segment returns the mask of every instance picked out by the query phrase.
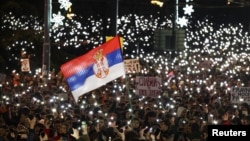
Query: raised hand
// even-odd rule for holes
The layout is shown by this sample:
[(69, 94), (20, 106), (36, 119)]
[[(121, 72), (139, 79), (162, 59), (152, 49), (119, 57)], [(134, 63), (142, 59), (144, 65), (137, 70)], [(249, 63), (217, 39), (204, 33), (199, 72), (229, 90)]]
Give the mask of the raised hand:
[(72, 132), (71, 136), (78, 140), (80, 138), (79, 134), (79, 130), (74, 128), (72, 128), (73, 130), (73, 134)]

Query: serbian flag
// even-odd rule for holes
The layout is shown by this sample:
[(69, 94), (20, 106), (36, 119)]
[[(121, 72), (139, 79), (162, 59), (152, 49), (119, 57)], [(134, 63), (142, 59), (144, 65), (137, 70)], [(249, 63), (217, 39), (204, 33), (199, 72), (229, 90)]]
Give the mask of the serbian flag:
[(65, 64), (61, 65), (61, 70), (67, 82), (75, 100), (77, 102), (80, 96), (102, 86), (109, 82), (118, 78), (125, 75), (125, 69), (121, 50), (121, 46), (119, 36), (114, 37), (114, 38), (95, 48), (83, 55), (73, 59)]
[(167, 76), (168, 81), (167, 79), (168, 83), (171, 79), (175, 77), (174, 71), (170, 71), (167, 75)]

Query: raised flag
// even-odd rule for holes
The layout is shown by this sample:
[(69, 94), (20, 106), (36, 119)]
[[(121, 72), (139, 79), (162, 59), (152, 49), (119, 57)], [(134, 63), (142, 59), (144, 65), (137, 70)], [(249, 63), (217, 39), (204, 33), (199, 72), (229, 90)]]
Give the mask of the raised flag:
[(85, 54), (65, 63), (61, 66), (61, 70), (68, 84), (72, 94), (76, 102), (77, 102), (80, 96), (100, 87), (111, 81), (116, 79), (124, 75), (125, 75), (125, 71), (123, 59), (121, 49), (121, 45), (119, 40), (119, 36), (117, 36), (112, 39), (97, 47), (91, 50)]
[(167, 75), (167, 80), (168, 78), (167, 82), (168, 82), (173, 78), (175, 77), (174, 71), (170, 71)]

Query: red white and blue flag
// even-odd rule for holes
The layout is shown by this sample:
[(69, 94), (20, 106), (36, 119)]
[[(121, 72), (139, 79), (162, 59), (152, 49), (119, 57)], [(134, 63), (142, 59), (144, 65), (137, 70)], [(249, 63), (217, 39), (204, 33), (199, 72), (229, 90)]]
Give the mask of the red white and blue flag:
[(167, 80), (168, 78), (167, 82), (170, 82), (172, 78), (176, 77), (175, 76), (174, 71), (170, 71), (167, 75)]
[(83, 55), (71, 60), (71, 61), (67, 62), (61, 66), (61, 70), (68, 84), (74, 98), (77, 103), (80, 96), (100, 87), (113, 80), (125, 75), (125, 71), (121, 48), (120, 40), (119, 36), (114, 37), (114, 38), (95, 48)]

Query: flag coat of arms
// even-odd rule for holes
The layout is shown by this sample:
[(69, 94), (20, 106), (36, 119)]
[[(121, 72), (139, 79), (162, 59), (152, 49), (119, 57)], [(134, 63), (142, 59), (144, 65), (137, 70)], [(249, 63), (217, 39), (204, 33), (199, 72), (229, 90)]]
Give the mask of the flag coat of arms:
[(117, 36), (112, 39), (82, 55), (67, 62), (61, 66), (61, 70), (67, 82), (73, 96), (76, 102), (77, 102), (80, 96), (102, 86), (109, 82), (118, 78), (125, 75), (125, 71), (123, 59), (121, 50), (121, 46), (119, 36)]

